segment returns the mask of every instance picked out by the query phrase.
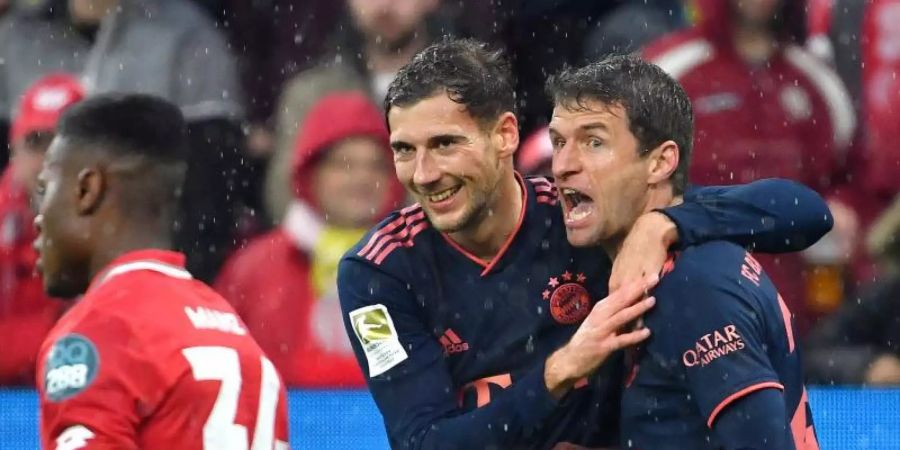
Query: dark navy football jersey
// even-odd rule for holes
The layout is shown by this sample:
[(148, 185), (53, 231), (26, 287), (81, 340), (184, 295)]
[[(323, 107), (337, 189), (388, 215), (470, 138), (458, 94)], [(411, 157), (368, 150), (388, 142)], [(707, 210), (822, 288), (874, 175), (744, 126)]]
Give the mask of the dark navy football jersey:
[[(765, 389), (775, 389), (782, 393), (786, 422), (777, 432), (789, 434), (782, 440), (798, 450), (818, 450), (812, 419), (803, 382), (802, 367), (790, 313), (782, 299), (758, 262), (742, 248), (722, 240), (688, 248), (672, 257), (664, 269), (664, 275), (654, 291), (657, 306), (645, 316), (644, 323), (652, 332), (651, 338), (643, 345), (629, 354), (631, 368), (622, 400), (623, 447), (647, 450), (686, 449), (698, 450), (725, 448), (721, 432), (715, 433), (716, 420), (730, 407), (744, 397)], [(749, 435), (763, 430), (744, 429)]]
[[(421, 206), (415, 205), (394, 213), (374, 228), (340, 261), (338, 288), (347, 331), (394, 448), (437, 449), (527, 448), (548, 449), (563, 441), (592, 447), (617, 442), (623, 365), (618, 354), (589, 380), (583, 380), (558, 403), (546, 389), (543, 376), (545, 359), (569, 339), (595, 302), (606, 296), (610, 262), (599, 248), (576, 249), (568, 245), (557, 196), (550, 179), (520, 179), (525, 199), (518, 227), (500, 253), (490, 262), (480, 261), (430, 226)], [(785, 236), (802, 230), (811, 241), (831, 228), (826, 205), (815, 193), (792, 182), (769, 182), (730, 188), (705, 188), (687, 196), (685, 204), (665, 211), (677, 223), (684, 244), (699, 243), (698, 236), (735, 239), (761, 238), (759, 246), (790, 251)], [(798, 197), (803, 208), (795, 207)]]

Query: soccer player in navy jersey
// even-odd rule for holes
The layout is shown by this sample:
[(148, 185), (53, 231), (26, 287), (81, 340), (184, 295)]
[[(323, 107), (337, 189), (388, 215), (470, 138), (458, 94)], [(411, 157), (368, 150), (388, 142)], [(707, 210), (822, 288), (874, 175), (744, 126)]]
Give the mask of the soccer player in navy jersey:
[[(623, 366), (620, 348), (646, 338), (647, 330), (621, 331), (621, 326), (653, 305), (642, 297), (647, 282), (634, 281), (606, 297), (612, 262), (598, 249), (569, 246), (556, 189), (548, 178), (523, 178), (513, 170), (513, 156), (519, 142), (512, 77), (502, 54), (472, 40), (448, 40), (424, 49), (401, 71), (391, 85), (385, 103), (397, 176), (419, 203), (389, 215), (344, 256), (339, 267), (338, 288), (347, 331), (374, 398), (384, 418), (391, 446), (398, 449), (562, 448), (566, 445), (596, 447), (616, 442)], [(683, 205), (647, 214), (637, 221), (633, 232), (641, 235), (618, 258), (633, 262), (623, 272), (638, 280), (642, 271), (659, 272), (670, 243), (697, 244), (713, 239), (728, 239), (770, 251), (789, 251), (804, 247), (831, 228), (824, 201), (811, 191), (790, 182), (771, 181), (732, 188), (707, 188), (687, 195)]]
[[(800, 361), (788, 309), (759, 264), (744, 248), (726, 241), (711, 240), (682, 248), (668, 259), (659, 283), (652, 292), (657, 304), (643, 319), (653, 335), (630, 354), (631, 363), (622, 400), (622, 446), (647, 450), (696, 449), (819, 449), (806, 396)], [(555, 106), (549, 128), (553, 145), (553, 173), (560, 192), (568, 241), (578, 247), (599, 245), (613, 259), (617, 255), (630, 230), (641, 215), (669, 205), (684, 193), (693, 135), (691, 103), (680, 85), (658, 67), (634, 57), (618, 56), (577, 69), (568, 69), (547, 81)]]

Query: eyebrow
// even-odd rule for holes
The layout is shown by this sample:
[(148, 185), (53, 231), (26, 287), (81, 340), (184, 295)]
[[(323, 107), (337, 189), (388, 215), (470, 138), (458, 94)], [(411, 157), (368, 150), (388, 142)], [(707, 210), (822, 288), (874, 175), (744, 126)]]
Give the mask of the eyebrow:
[(459, 143), (465, 141), (466, 137), (461, 135), (451, 134), (441, 134), (430, 137), (427, 141), (427, 147), (430, 148), (436, 147), (440, 143), (444, 142)]
[(604, 123), (600, 122), (594, 122), (590, 123), (579, 126), (579, 129), (584, 130), (588, 130), (599, 129), (605, 131), (609, 131), (610, 128)]
[(399, 149), (410, 148), (414, 148), (414, 146), (407, 142), (398, 140), (396, 141), (391, 141), (390, 143), (390, 147), (395, 150)]

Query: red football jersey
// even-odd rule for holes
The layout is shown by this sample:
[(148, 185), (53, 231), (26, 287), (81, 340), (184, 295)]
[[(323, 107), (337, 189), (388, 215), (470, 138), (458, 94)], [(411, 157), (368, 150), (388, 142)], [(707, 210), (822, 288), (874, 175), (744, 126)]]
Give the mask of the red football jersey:
[(184, 255), (158, 250), (143, 250), (125, 254), (96, 276), (83, 298), (63, 316), (42, 344), (37, 369), (37, 384), (40, 392), (42, 445), (47, 449), (228, 449), (279, 450), (288, 448), (286, 391), (278, 373), (226, 301), (184, 269)]

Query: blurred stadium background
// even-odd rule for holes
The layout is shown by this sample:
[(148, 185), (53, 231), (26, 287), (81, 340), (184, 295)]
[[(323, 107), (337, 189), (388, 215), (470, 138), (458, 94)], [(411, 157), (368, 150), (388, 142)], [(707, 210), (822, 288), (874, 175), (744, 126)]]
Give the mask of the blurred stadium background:
[[(396, 71), (428, 43), (447, 35), (478, 38), (509, 50), (516, 75), (522, 139), (516, 162), (523, 173), (546, 174), (551, 149), (545, 126), (550, 106), (542, 91), (544, 78), (566, 64), (578, 64), (610, 54), (640, 51), (679, 79), (693, 99), (697, 120), (692, 181), (706, 184), (728, 184), (775, 176), (799, 180), (826, 196), (836, 219), (836, 229), (807, 253), (761, 260), (790, 305), (803, 336), (811, 401), (823, 449), (900, 449), (900, 284), (900, 79), (900, 0), (251, 0), (0, 0), (0, 143), (0, 167), (5, 167), (0, 187), (0, 343), (0, 449), (37, 448), (37, 402), (32, 390), (35, 352), (45, 332), (64, 311), (63, 304), (44, 296), (35, 275), (29, 191), (52, 131), (41, 108), (48, 96), (26, 92), (48, 74), (68, 73), (80, 86), (64, 85), (85, 95), (121, 90), (154, 93), (179, 104), (189, 121), (192, 153), (177, 242), (188, 255), (191, 273), (210, 283), (233, 304), (291, 387), (292, 439), (298, 449), (386, 448), (383, 428), (347, 342), (334, 289), (335, 259), (385, 212), (377, 207), (360, 217), (358, 205), (393, 205), (399, 198), (388, 151), (374, 139), (365, 140), (369, 157), (358, 161), (342, 159), (341, 146), (356, 137), (373, 138), (368, 125), (381, 114), (336, 114), (318, 104), (331, 92), (357, 92), (378, 108)], [(765, 23), (762, 48), (734, 33), (735, 20)], [(339, 123), (332, 134), (317, 133), (316, 123)], [(683, 44), (702, 42), (707, 52)]]

